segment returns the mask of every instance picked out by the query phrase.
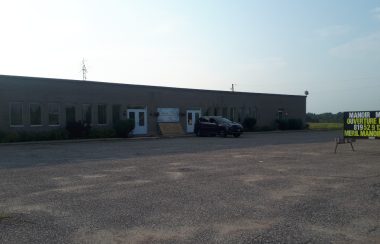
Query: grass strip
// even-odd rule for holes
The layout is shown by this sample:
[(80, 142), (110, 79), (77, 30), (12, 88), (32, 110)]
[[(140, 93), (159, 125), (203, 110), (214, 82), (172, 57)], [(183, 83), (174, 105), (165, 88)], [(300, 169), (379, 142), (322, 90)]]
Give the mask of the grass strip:
[(343, 124), (341, 123), (308, 123), (309, 125), (309, 129), (312, 130), (339, 130), (343, 129)]

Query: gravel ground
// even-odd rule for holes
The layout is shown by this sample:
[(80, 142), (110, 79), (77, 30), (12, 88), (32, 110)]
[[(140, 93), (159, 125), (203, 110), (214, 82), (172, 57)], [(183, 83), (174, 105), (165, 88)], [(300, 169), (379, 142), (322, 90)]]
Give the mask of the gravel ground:
[(84, 142), (78, 143), (41, 143), (22, 145), (0, 145), (0, 243), (380, 243), (380, 141), (357, 141), (354, 153), (348, 145), (339, 145), (338, 154), (334, 154), (334, 137), (338, 136), (340, 132), (293, 132), (289, 133), (248, 133), (239, 138), (222, 138), (218, 137), (202, 138), (191, 137), (181, 138)]

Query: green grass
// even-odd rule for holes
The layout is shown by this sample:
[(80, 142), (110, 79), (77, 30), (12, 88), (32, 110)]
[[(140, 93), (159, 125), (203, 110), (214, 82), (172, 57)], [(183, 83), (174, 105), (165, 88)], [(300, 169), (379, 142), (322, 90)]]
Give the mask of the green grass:
[(308, 123), (310, 131), (311, 130), (338, 130), (343, 129), (343, 124), (341, 123)]

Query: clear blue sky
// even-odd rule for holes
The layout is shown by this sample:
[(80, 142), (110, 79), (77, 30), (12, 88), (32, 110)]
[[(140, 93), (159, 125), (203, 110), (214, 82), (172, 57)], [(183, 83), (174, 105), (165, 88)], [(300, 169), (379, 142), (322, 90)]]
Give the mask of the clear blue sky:
[(349, 110), (380, 110), (380, 37), (380, 1), (337, 0), (229, 1), (216, 0), (190, 1), (142, 1), (110, 0), (106, 1), (2, 0), (0, 4), (0, 74), (77, 79), (81, 79), (81, 62), (84, 57), (87, 64), (89, 80), (124, 83), (207, 89), (228, 90), (234, 82), (238, 91), (290, 94), (303, 94), (306, 89), (310, 92), (307, 101), (307, 112), (335, 112)]

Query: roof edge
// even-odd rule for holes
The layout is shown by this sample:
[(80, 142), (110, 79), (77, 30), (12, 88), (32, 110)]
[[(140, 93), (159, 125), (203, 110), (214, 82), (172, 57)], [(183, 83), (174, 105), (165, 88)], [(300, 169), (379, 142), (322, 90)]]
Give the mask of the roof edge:
[(234, 92), (222, 90), (199, 89), (193, 88), (170, 87), (163, 86), (143, 85), (125, 83), (111, 82), (98, 81), (86, 80), (87, 81), (72, 79), (56, 78), (40, 77), (26, 76), (8, 75), (4, 75), (0, 74), (0, 78), (26, 79), (35, 80), (46, 80), (60, 82), (67, 82), (76, 83), (81, 82), (79, 83), (97, 84), (111, 86), (126, 86), (145, 87), (158, 88), (169, 89), (180, 90), (197, 91), (210, 92), (225, 93), (232, 94), (230, 93), (239, 94), (254, 94), (259, 95), (282, 96), (287, 96), (304, 97), (308, 97), (304, 95), (285, 94), (267, 93), (248, 92), (234, 91)]

